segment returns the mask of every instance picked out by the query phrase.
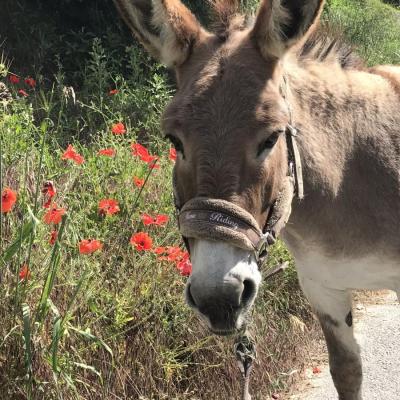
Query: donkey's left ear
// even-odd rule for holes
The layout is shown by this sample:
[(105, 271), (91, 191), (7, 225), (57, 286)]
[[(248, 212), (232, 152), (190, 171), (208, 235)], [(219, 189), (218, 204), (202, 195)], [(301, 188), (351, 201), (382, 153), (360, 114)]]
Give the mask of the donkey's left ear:
[(263, 0), (261, 4), (251, 36), (256, 42), (264, 57), (282, 57), (287, 51), (291, 47), (305, 40), (313, 29), (313, 27), (319, 19), (325, 0)]

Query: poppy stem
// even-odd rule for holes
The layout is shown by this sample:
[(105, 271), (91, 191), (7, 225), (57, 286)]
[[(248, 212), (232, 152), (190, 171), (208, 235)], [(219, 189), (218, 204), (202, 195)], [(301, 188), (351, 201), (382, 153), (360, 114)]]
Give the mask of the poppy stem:
[[(41, 174), (43, 162), (45, 142), (47, 136), (48, 128), (47, 121), (43, 120), (41, 124), (40, 129), (43, 133), (42, 138), (40, 145), (40, 153), (38, 166), (36, 176), (36, 182), (34, 202), (33, 215), (36, 216), (38, 210), (38, 206), (39, 190), (41, 178)], [(34, 237), (34, 232), (31, 232), (30, 240), (28, 248), (27, 265), (30, 265), (30, 262), (33, 245)]]
[(60, 248), (61, 250), (60, 241), (64, 232), (67, 220), (67, 215), (63, 215), (61, 225), (52, 251), (50, 260), (49, 265), (49, 269), (47, 275), (46, 280), (43, 287), (40, 300), (35, 313), (35, 317), (34, 321), (39, 322), (39, 329), (43, 322), (48, 310), (48, 304), (47, 302), (53, 287), (60, 263), (61, 259), (60, 254)]
[[(19, 231), (19, 241), (20, 245), (18, 250), (17, 261), (15, 268), (16, 286), (14, 304), (14, 319), (18, 311), (19, 293), (20, 284), (19, 277), (19, 269), (21, 265), (23, 242), (23, 233), (24, 223), (25, 219), (23, 214), (21, 218), (21, 223)], [(25, 194), (28, 171), (28, 149), (25, 154), (24, 167), (24, 174), (23, 185), (22, 192), (20, 189), (20, 195)], [(24, 287), (26, 286), (27, 281), (26, 279)], [(27, 265), (29, 269), (29, 264), (27, 264)]]
[(153, 169), (152, 167), (157, 163), (158, 159), (157, 159), (153, 161), (149, 168), (150, 168), (148, 173), (145, 178), (144, 182), (139, 191), (133, 203), (132, 209), (131, 210), (129, 214), (128, 212), (128, 218), (129, 220), (132, 216), (137, 206), (137, 204), (143, 191), (145, 186), (151, 175), (153, 171)]

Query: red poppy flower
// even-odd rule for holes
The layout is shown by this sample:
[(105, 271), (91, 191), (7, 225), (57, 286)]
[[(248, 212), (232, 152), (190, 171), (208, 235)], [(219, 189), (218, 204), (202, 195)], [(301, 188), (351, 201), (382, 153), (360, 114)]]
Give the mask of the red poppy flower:
[(140, 232), (131, 236), (130, 242), (135, 248), (135, 249), (139, 251), (143, 251), (150, 250), (152, 247), (153, 242), (151, 237), (146, 233), (142, 232)]
[(112, 157), (115, 156), (116, 152), (114, 149), (110, 148), (105, 148), (107, 149), (103, 149), (99, 150), (98, 154), (104, 156)]
[(28, 97), (29, 96), (27, 92), (25, 90), (21, 89), (19, 91), (18, 89), (18, 93), (22, 96), (25, 97)]
[(170, 160), (175, 161), (176, 161), (177, 157), (177, 153), (175, 148), (171, 147), (169, 151), (169, 156)]
[(117, 89), (113, 89), (109, 91), (109, 95), (111, 96), (115, 95), (119, 93), (119, 90)]
[(112, 128), (112, 133), (116, 135), (126, 134), (126, 129), (123, 123), (119, 122), (119, 123), (113, 125)]
[(49, 242), (50, 245), (54, 245), (56, 241), (58, 236), (58, 232), (57, 230), (53, 230), (51, 233), (50, 237)]
[(160, 214), (156, 216), (154, 222), (155, 225), (162, 226), (166, 224), (168, 222), (169, 218), (168, 216), (163, 214)]
[(2, 193), (1, 202), (1, 209), (2, 213), (6, 213), (11, 211), (17, 199), (17, 194), (13, 190), (9, 188), (5, 188)]
[(119, 206), (117, 201), (112, 199), (104, 199), (99, 201), (99, 213), (103, 215), (112, 215), (118, 213), (120, 210)]
[(142, 145), (138, 143), (133, 143), (131, 144), (132, 154), (133, 156), (137, 156), (142, 159), (148, 157), (149, 155), (147, 148)]
[(142, 145), (138, 143), (132, 143), (131, 147), (132, 151), (132, 155), (135, 156), (139, 157), (142, 161), (148, 163), (150, 168), (159, 168), (159, 167), (156, 163), (158, 159), (158, 157), (150, 154), (147, 148)]
[(143, 158), (142, 161), (143, 161), (149, 164), (155, 162), (157, 162), (158, 158), (157, 156), (152, 155), (148, 155), (148, 156)]
[(172, 246), (167, 246), (169, 247), (161, 248), (157, 248), (159, 249), (157, 253), (158, 254), (164, 254), (157, 258), (160, 261), (176, 262), (180, 261), (185, 254), (186, 253), (182, 251), (180, 247)]
[(24, 264), (20, 270), (19, 273), (19, 278), (21, 281), (26, 280), (28, 280), (30, 276), (30, 270), (27, 264)]
[(31, 87), (31, 88), (35, 88), (36, 84), (36, 82), (33, 78), (29, 77), (25, 79), (25, 83)]
[(56, 204), (54, 202), (50, 207), (49, 209), (44, 216), (43, 219), (46, 224), (59, 224), (61, 221), (63, 216), (66, 212), (66, 210), (62, 208), (58, 208)]
[(10, 74), (8, 78), (11, 83), (14, 84), (18, 84), (20, 82), (20, 78), (13, 74)]
[(190, 261), (190, 257), (188, 251), (183, 251), (180, 247), (170, 246), (168, 247), (160, 247), (155, 249), (155, 253), (161, 255), (159, 254), (164, 254), (158, 257), (158, 261), (166, 261), (170, 262), (175, 263), (176, 267), (181, 275), (185, 276), (189, 276), (192, 271), (192, 265)]
[(80, 254), (91, 254), (97, 251), (102, 249), (103, 245), (100, 241), (93, 239), (84, 239), (86, 240), (82, 240), (79, 244), (79, 250)]
[(45, 181), (43, 185), (42, 192), (45, 201), (43, 205), (44, 208), (49, 208), (51, 204), (53, 198), (56, 194), (56, 190), (54, 185), (52, 181)]
[(154, 249), (154, 253), (158, 255), (163, 254), (167, 252), (167, 248), (165, 247), (157, 247)]
[(167, 215), (162, 214), (158, 215), (155, 217), (149, 216), (151, 215), (144, 213), (141, 217), (143, 224), (147, 226), (148, 225), (153, 225), (162, 226), (166, 224), (168, 222), (169, 218)]
[(51, 181), (47, 181), (43, 183), (42, 193), (45, 195), (49, 195), (47, 196), (53, 197), (57, 194), (55, 193), (57, 192), (53, 182)]
[(149, 214), (143, 214), (141, 217), (142, 222), (145, 226), (152, 225), (154, 222), (153, 216), (152, 218)]
[(68, 159), (72, 160), (78, 164), (79, 165), (85, 162), (84, 157), (79, 154), (78, 154), (72, 145), (68, 145), (67, 150), (63, 153), (62, 158), (64, 160)]
[(182, 276), (190, 276), (192, 272), (192, 264), (190, 260), (190, 257), (188, 252), (186, 252), (183, 256), (181, 260), (178, 262), (177, 262), (176, 266), (179, 272)]
[(135, 176), (133, 177), (133, 181), (135, 185), (135, 186), (139, 188), (143, 186), (145, 181), (144, 179), (139, 178)]

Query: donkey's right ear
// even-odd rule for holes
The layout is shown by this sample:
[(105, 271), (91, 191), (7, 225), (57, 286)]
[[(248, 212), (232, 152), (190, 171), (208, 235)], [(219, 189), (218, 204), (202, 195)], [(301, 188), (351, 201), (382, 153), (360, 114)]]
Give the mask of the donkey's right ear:
[(113, 0), (120, 14), (128, 26), (143, 45), (157, 60), (170, 67), (182, 65), (189, 57), (193, 46), (203, 37), (208, 35), (197, 20), (195, 16), (178, 0)]

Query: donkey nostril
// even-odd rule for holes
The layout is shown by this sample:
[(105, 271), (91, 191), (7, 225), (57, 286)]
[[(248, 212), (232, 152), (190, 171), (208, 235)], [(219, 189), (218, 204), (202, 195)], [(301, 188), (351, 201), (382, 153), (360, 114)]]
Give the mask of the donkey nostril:
[(196, 303), (191, 293), (191, 286), (189, 283), (186, 290), (186, 300), (189, 306), (193, 308), (197, 308)]
[(256, 286), (254, 282), (251, 280), (247, 279), (243, 281), (243, 291), (241, 297), (241, 305), (246, 305), (252, 301), (256, 291)]

